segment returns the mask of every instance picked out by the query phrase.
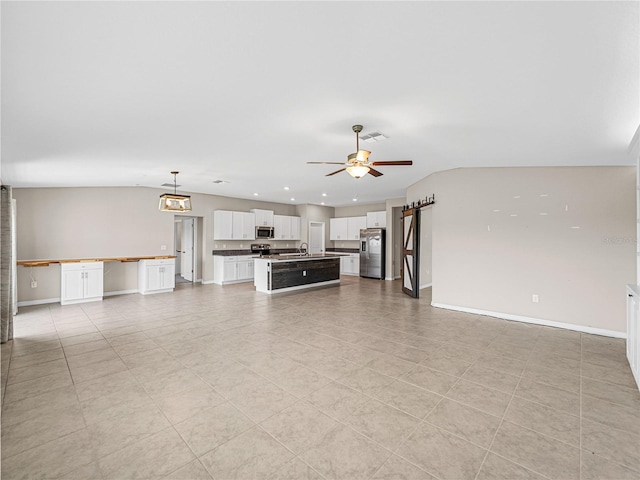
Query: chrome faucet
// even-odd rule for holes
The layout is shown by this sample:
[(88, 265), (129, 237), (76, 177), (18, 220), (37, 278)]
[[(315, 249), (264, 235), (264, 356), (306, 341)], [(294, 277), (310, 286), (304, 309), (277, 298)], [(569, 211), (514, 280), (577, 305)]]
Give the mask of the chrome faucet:
[[(308, 245), (306, 242), (302, 242), (299, 247), (297, 251), (301, 254), (306, 254), (308, 250)], [(304, 250), (303, 248), (304, 245)]]

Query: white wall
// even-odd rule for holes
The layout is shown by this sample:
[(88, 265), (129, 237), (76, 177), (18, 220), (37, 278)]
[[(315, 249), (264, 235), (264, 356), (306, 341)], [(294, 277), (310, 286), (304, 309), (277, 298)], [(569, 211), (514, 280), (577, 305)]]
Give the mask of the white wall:
[[(545, 167), (541, 168), (484, 168), (458, 169), (434, 174), (407, 188), (407, 202), (435, 193), (437, 202), (432, 208), (433, 303), (593, 328), (624, 334), (626, 317), (624, 286), (636, 280), (635, 201), (635, 167)], [(539, 294), (540, 303), (532, 303), (532, 294)]]

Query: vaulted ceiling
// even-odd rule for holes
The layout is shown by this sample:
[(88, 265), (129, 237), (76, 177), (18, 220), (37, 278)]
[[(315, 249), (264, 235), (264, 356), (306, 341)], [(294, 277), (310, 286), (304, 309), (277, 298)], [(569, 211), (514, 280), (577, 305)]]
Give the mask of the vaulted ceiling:
[[(179, 190), (287, 203), (350, 205), (355, 195), (363, 204), (403, 196), (407, 186), (437, 170), (476, 166), (618, 165), (633, 164), (626, 150), (639, 123), (639, 2), (5, 2), (1, 4), (2, 37), (2, 181), (15, 187), (136, 186), (159, 187), (174, 180), (168, 172), (179, 169)], [(340, 166), (306, 165), (307, 161), (343, 162), (356, 149), (352, 125), (358, 123), (389, 138), (379, 142), (362, 144), (372, 151), (371, 160), (414, 160), (412, 167), (381, 167), (384, 176), (355, 179), (344, 172), (331, 177), (324, 176)]]

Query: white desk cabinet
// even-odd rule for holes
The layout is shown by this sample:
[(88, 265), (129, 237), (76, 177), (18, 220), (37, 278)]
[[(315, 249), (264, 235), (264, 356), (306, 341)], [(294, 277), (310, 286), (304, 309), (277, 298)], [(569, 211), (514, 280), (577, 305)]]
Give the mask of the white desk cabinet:
[(140, 260), (138, 263), (138, 289), (140, 294), (150, 294), (172, 292), (175, 287), (175, 259), (151, 259), (149, 260)]
[(75, 262), (61, 264), (61, 305), (90, 302), (103, 300), (103, 262)]

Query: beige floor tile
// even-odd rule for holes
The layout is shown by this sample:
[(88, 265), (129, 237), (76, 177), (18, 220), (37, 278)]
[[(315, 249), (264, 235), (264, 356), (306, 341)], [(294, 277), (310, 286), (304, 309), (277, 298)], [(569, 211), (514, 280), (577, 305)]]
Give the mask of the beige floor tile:
[(580, 478), (580, 451), (576, 448), (507, 421), (504, 421), (499, 429), (491, 448), (493, 452), (518, 464), (553, 479), (567, 480)]
[(511, 395), (461, 378), (446, 394), (446, 397), (495, 416), (502, 417), (511, 399)]
[(634, 470), (640, 472), (640, 436), (620, 430), (615, 429), (603, 424), (583, 419), (581, 432), (582, 444), (582, 449), (586, 451), (600, 456)]
[(154, 403), (142, 386), (136, 384), (124, 387), (105, 395), (96, 396), (82, 401), (81, 404), (85, 422), (89, 425), (106, 421), (111, 419), (116, 420), (121, 417), (146, 409), (154, 409)]
[(4, 478), (29, 480), (37, 478), (54, 478), (59, 477), (80, 467), (89, 464), (95, 460), (88, 432), (83, 429), (26, 451), (15, 456), (2, 458), (2, 474)]
[(156, 406), (145, 406), (132, 413), (109, 419), (93, 424), (88, 425), (87, 430), (90, 435), (93, 446), (99, 457), (102, 457), (133, 444), (142, 439), (147, 438), (160, 431), (167, 428), (170, 424)]
[(28, 381), (58, 373), (68, 371), (67, 362), (65, 358), (59, 359), (20, 368), (11, 368), (8, 375), (7, 385)]
[(435, 370), (456, 376), (462, 376), (467, 369), (472, 365), (472, 363), (459, 357), (455, 357), (447, 356), (441, 348), (432, 352), (428, 352), (426, 357), (419, 363), (422, 365), (431, 369)]
[(56, 389), (37, 395), (28, 397), (19, 401), (10, 403), (4, 405), (2, 411), (2, 428), (39, 417), (48, 417), (54, 410), (79, 403), (73, 385), (68, 386)]
[(77, 384), (84, 382), (89, 381), (115, 373), (126, 371), (127, 368), (120, 358), (115, 358), (113, 359), (76, 367), (74, 368), (70, 368), (74, 383)]
[(214, 478), (219, 478), (229, 480), (236, 479), (240, 480), (250, 478), (266, 478), (273, 474), (295, 456), (288, 450), (259, 427), (254, 427), (202, 456), (200, 460)]
[(433, 476), (425, 472), (414, 465), (395, 455), (392, 455), (375, 474), (371, 479), (378, 480), (437, 480)]
[(338, 420), (343, 420), (355, 412), (362, 405), (370, 400), (369, 397), (356, 390), (336, 382), (334, 382), (310, 394), (306, 399), (320, 410), (332, 417)]
[(349, 425), (355, 430), (378, 443), (393, 451), (415, 430), (420, 420), (401, 411), (375, 400), (371, 400), (361, 406), (350, 416), (343, 421)]
[(99, 465), (104, 479), (121, 480), (127, 478), (152, 478), (166, 475), (189, 463), (195, 458), (193, 454), (173, 428), (168, 428), (99, 459)]
[[(423, 423), (418, 429), (395, 453), (400, 456), (440, 479), (445, 480), (459, 480), (474, 479), (486, 454), (485, 450), (428, 423)], [(426, 456), (425, 452), (430, 452)]]
[(111, 348), (106, 348), (98, 350), (67, 357), (67, 361), (70, 369), (74, 369), (80, 367), (110, 360), (115, 360), (120, 358), (116, 352)]
[(627, 407), (622, 405), (616, 404), (587, 395), (582, 395), (582, 418), (605, 424), (613, 428), (623, 430), (640, 436), (640, 408)]
[(162, 478), (169, 480), (212, 480), (211, 476), (200, 462), (199, 460), (193, 460), (193, 461)]
[(576, 393), (580, 393), (581, 383), (581, 378), (577, 374), (533, 364), (528, 364), (525, 369), (522, 375), (524, 378)]
[(492, 369), (485, 366), (484, 365), (474, 364), (462, 375), (462, 378), (487, 387), (491, 388), (510, 394), (514, 391), (520, 379), (519, 377)]
[(92, 398), (111, 395), (120, 391), (139, 387), (139, 384), (133, 375), (128, 371), (122, 371), (82, 383), (75, 386), (78, 398), (81, 402)]
[(616, 463), (607, 460), (590, 452), (583, 451), (581, 461), (581, 480), (637, 480), (640, 476), (640, 472), (631, 470)]
[(386, 387), (378, 393), (373, 396), (386, 404), (418, 418), (423, 418), (441, 401), (442, 397), (432, 392), (403, 381), (399, 380)]
[(566, 443), (579, 447), (580, 445), (580, 417), (536, 403), (525, 400), (519, 397), (514, 397), (510, 404), (504, 419), (511, 422), (549, 436)]
[(143, 383), (144, 388), (152, 398), (157, 399), (197, 388), (206, 388), (207, 384), (197, 375), (188, 369), (183, 368), (167, 373), (151, 380)]
[(299, 458), (294, 458), (288, 462), (279, 469), (269, 478), (273, 480), (323, 480), (324, 478), (317, 472)]
[(263, 420), (295, 403), (298, 399), (281, 388), (264, 378), (258, 378), (253, 381), (240, 384), (233, 388), (226, 396), (233, 404), (250, 418), (257, 423)]
[(605, 381), (600, 381), (584, 377), (582, 380), (582, 393), (605, 401), (617, 404), (636, 409), (640, 409), (640, 390), (629, 388), (614, 384), (609, 383)]
[(483, 448), (488, 448), (500, 424), (500, 418), (448, 399), (443, 399), (431, 412), (426, 418), (426, 421), (437, 427), (441, 428)]
[(579, 394), (571, 392), (526, 378), (523, 378), (519, 384), (514, 396), (516, 396), (548, 406), (555, 409), (560, 410), (573, 415), (580, 415), (580, 398)]
[(183, 421), (203, 411), (221, 404), (227, 401), (218, 394), (208, 385), (203, 385), (192, 389), (188, 390), (169, 396), (163, 397), (155, 400), (159, 407), (170, 421), (175, 424)]
[(326, 435), (340, 425), (336, 420), (323, 413), (311, 404), (305, 401), (300, 401), (264, 421), (260, 424), (263, 429), (296, 454), (301, 454), (311, 446), (322, 443)]
[(326, 478), (331, 479), (363, 479), (371, 477), (392, 453), (346, 426), (340, 426), (324, 436), (323, 441), (307, 450), (301, 455), (302, 459)]
[(515, 464), (490, 452), (485, 459), (476, 480), (544, 480), (545, 477), (523, 467)]
[[(19, 356), (11, 359), (11, 369), (17, 369), (34, 365), (50, 362), (55, 360), (64, 359), (63, 348), (54, 349), (28, 355)], [(2, 358), (3, 366), (9, 367), (9, 359)]]
[(458, 377), (451, 375), (419, 365), (415, 367), (412, 371), (401, 377), (401, 380), (441, 395), (446, 394), (453, 385), (458, 381)]
[(251, 420), (231, 404), (227, 402), (214, 407), (209, 408), (175, 425), (175, 428), (194, 453), (199, 456), (215, 448), (230, 439), (255, 426)]
[(3, 399), (3, 403), (7, 404), (33, 396), (39, 395), (43, 393), (63, 387), (72, 385), (73, 383), (70, 373), (66, 370), (61, 372), (31, 380), (9, 385), (7, 385)]

